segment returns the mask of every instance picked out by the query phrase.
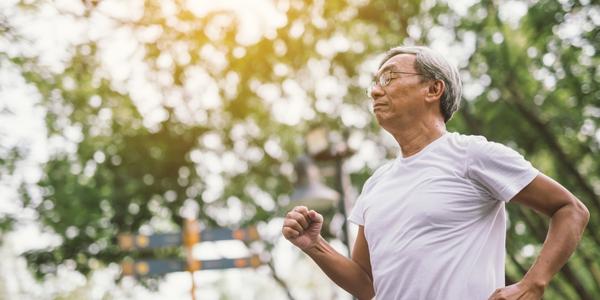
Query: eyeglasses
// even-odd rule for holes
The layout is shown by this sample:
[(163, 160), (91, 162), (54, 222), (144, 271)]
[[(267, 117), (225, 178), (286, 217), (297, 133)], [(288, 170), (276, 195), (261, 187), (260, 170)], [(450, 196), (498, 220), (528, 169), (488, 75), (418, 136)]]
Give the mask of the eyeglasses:
[(378, 76), (375, 76), (372, 81), (370, 85), (367, 89), (366, 92), (369, 97), (371, 97), (371, 93), (374, 87), (375, 87), (378, 83), (381, 88), (388, 86), (392, 80), (396, 78), (400, 78), (400, 76), (394, 76), (393, 74), (417, 75), (423, 75), (420, 73), (405, 72), (397, 71), (389, 71), (389, 70), (382, 73)]

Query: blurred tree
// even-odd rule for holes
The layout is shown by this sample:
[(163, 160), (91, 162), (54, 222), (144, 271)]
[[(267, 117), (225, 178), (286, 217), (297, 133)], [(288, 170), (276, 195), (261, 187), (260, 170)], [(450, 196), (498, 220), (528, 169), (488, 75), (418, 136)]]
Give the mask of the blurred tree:
[[(303, 133), (316, 125), (324, 126), (360, 150), (352, 171), (352, 182), (358, 189), (381, 160), (395, 156), (398, 149), (388, 143), (369, 114), (369, 104), (364, 94), (379, 53), (402, 43), (423, 43), (451, 53), (461, 68), (466, 90), (461, 110), (449, 124), (449, 129), (488, 137), (518, 149), (543, 172), (558, 180), (586, 203), (593, 215), (579, 250), (547, 290), (546, 299), (593, 299), (600, 296), (600, 172), (599, 160), (600, 74), (598, 53), (600, 45), (600, 6), (588, 1), (483, 1), (466, 6), (444, 1), (274, 1), (259, 8), (240, 1), (211, 6), (200, 1), (142, 1), (138, 11), (126, 17), (111, 14), (115, 1), (93, 1), (74, 16), (89, 25), (102, 16), (112, 22), (114, 32), (133, 38), (133, 50), (117, 49), (131, 54), (131, 65), (139, 55), (142, 66), (119, 77), (107, 70), (105, 56), (112, 48), (107, 37), (86, 40), (74, 46), (71, 57), (60, 72), (45, 69), (35, 58), (1, 53), (22, 70), (24, 76), (43, 95), (49, 139), (72, 145), (54, 154), (44, 167), (45, 176), (39, 183), (44, 199), (27, 204), (36, 209), (43, 223), (63, 238), (60, 247), (28, 254), (31, 266), (41, 275), (66, 262), (76, 263), (78, 271), (87, 272), (94, 266), (118, 261), (124, 256), (113, 243), (117, 232), (172, 229), (181, 223), (180, 209), (184, 206), (197, 206), (204, 227), (264, 224), (280, 215), (288, 203), (295, 179), (291, 162), (304, 152)], [(533, 212), (509, 205), (507, 281), (519, 280), (533, 260), (544, 238), (547, 222)], [(0, 19), (2, 33), (10, 28), (9, 20)], [(376, 147), (375, 153), (360, 153), (370, 145)], [(17, 159), (3, 156), (0, 163)], [(285, 281), (273, 273), (277, 281), (286, 286)], [(36, 9), (36, 2), (25, 7)]]
[[(445, 10), (428, 17), (433, 24), (450, 28), (462, 40), (474, 39), (475, 45), (464, 70), (467, 88), (475, 84), (484, 87), (471, 96), (466, 95), (460, 118), (450, 125), (461, 131), (484, 135), (490, 139), (516, 147), (542, 171), (560, 182), (584, 201), (592, 213), (592, 218), (579, 250), (552, 283), (546, 295), (547, 299), (595, 299), (600, 294), (599, 251), (600, 241), (598, 232), (600, 201), (599, 169), (597, 164), (599, 137), (598, 125), (600, 94), (590, 88), (600, 81), (597, 54), (598, 20), (593, 17), (599, 9), (597, 4), (563, 1), (538, 1), (531, 4), (508, 2), (483, 1), (470, 7), (464, 17), (457, 18)], [(519, 280), (532, 262), (545, 237), (547, 222), (534, 213), (509, 205), (510, 222), (507, 276), (509, 282)], [(527, 9), (527, 13), (519, 14), (521, 9)], [(424, 42), (436, 42), (426, 38)]]

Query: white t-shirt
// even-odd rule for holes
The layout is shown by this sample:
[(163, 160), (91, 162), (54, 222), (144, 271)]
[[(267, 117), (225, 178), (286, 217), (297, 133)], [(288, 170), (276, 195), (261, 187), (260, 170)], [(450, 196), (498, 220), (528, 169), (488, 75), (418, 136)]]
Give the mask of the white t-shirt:
[(382, 300), (488, 299), (495, 289), (504, 286), (505, 238), (506, 225), (504, 205), (536, 177), (539, 172), (516, 151), (497, 143), (489, 142), (484, 137), (463, 135), (456, 133), (446, 133), (418, 153), (406, 158), (400, 157), (382, 166), (367, 180), (349, 218), (351, 222), (363, 226), (369, 249), (376, 297)]

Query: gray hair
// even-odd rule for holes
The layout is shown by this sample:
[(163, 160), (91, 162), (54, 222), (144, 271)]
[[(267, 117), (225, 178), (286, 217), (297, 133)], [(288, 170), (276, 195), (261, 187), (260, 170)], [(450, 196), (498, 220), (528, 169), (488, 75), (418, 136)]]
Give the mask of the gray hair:
[(449, 63), (441, 54), (427, 47), (419, 46), (402, 46), (389, 49), (381, 62), (379, 68), (387, 61), (398, 54), (413, 54), (416, 56), (415, 65), (415, 69), (427, 79), (442, 80), (445, 84), (445, 89), (440, 100), (440, 107), (445, 123), (449, 121), (454, 113), (458, 110), (461, 99), (462, 83), (457, 68)]

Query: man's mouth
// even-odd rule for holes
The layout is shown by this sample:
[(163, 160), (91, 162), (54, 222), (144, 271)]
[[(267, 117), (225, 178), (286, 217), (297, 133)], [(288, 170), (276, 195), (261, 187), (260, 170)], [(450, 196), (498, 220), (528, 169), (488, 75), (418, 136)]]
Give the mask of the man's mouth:
[(373, 110), (381, 109), (382, 108), (386, 106), (385, 104), (381, 103), (377, 103), (373, 105)]

